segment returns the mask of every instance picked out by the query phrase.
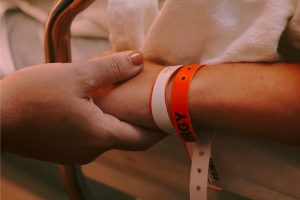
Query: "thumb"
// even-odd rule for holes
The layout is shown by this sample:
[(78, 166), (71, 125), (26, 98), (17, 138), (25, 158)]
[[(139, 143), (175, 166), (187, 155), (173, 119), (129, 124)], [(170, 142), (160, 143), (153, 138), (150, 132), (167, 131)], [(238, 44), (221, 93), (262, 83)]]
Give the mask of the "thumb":
[(85, 63), (78, 63), (77, 66), (81, 72), (83, 72), (85, 79), (89, 79), (84, 82), (87, 86), (89, 90), (106, 85), (126, 80), (134, 76), (142, 70), (143, 64), (143, 56), (141, 52), (135, 51), (127, 51), (113, 54), (108, 56), (96, 58), (88, 61)]

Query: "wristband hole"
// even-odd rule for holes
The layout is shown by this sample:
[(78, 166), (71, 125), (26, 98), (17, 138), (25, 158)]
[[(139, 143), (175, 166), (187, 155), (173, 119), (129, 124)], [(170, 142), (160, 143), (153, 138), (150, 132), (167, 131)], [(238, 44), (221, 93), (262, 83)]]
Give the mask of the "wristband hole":
[(187, 70), (190, 70), (191, 68), (192, 67), (188, 67)]
[(201, 190), (201, 188), (198, 184), (198, 186), (196, 186), (196, 190), (199, 190), (197, 191)]
[(187, 77), (182, 77), (181, 80), (185, 80), (186, 78)]
[(200, 156), (204, 156), (204, 152), (202, 151), (200, 151), (199, 154)]
[(198, 173), (201, 173), (202, 171), (199, 167), (197, 170)]

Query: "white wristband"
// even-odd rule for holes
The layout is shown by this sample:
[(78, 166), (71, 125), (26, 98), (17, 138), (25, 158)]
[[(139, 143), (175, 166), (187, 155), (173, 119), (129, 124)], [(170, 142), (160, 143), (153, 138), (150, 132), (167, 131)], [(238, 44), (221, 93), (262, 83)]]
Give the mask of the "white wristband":
[(206, 200), (207, 198), (207, 187), (209, 176), (208, 177), (211, 151), (211, 135), (207, 135), (209, 137), (205, 139), (200, 142), (202, 143), (196, 142), (192, 145), (194, 146), (192, 154), (190, 155), (191, 161), (190, 184), (190, 199), (192, 200), (196, 200), (201, 199)]
[(153, 118), (155, 122), (159, 129), (170, 134), (176, 134), (176, 131), (173, 126), (169, 116), (168, 110), (166, 104), (166, 87), (168, 82), (171, 77), (182, 65), (177, 65), (179, 66), (174, 66), (168, 67), (161, 71), (156, 80), (154, 84), (151, 100), (151, 109)]

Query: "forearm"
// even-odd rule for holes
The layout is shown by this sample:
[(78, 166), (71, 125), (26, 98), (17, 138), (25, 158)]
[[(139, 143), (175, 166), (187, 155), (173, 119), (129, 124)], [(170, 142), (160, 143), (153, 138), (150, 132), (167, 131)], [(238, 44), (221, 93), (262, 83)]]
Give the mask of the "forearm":
[(198, 71), (193, 80), (190, 90), (190, 96), (189, 103), (192, 120), (196, 126), (199, 123), (229, 132), (262, 138), (288, 144), (300, 145), (300, 65), (276, 64), (264, 64), (250, 63), (248, 64), (225, 64), (209, 66), (204, 67)]
[[(202, 125), (234, 133), (247, 135), (266, 139), (288, 144), (300, 145), (300, 67), (295, 65), (279, 64), (259, 64), (255, 63), (249, 64), (242, 63), (240, 64), (223, 64), (207, 66), (200, 69), (195, 75), (192, 81), (189, 93), (189, 103), (191, 118), (195, 127), (201, 129)], [(149, 108), (149, 103), (152, 85), (158, 74), (164, 67), (156, 65), (150, 67), (146, 65), (145, 69), (141, 74), (109, 91), (106, 95), (95, 95), (94, 99), (96, 103), (102, 107), (104, 111), (116, 115), (122, 120), (132, 122), (150, 128), (155, 128)], [(168, 87), (167, 95), (170, 96), (171, 81)], [(168, 97), (167, 103), (169, 106), (170, 102)]]

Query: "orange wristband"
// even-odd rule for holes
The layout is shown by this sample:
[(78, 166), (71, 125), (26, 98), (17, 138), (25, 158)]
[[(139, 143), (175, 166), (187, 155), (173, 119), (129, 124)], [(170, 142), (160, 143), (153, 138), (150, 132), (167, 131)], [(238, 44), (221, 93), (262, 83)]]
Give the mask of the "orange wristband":
[[(191, 65), (184, 65), (178, 72), (175, 77), (172, 89), (171, 98), (171, 117), (172, 123), (175, 129), (185, 148), (191, 163), (190, 190), (190, 196), (191, 200), (207, 199), (207, 183), (208, 181), (211, 188), (220, 189), (212, 177), (211, 176), (209, 170), (209, 166), (211, 150), (211, 138), (210, 134), (200, 133), (206, 135), (206, 139), (202, 138), (200, 142), (192, 126), (191, 119), (190, 120), (188, 101), (190, 83), (194, 75), (200, 67), (204, 65), (196, 64)], [(214, 167), (211, 159), (210, 167)]]
[[(175, 78), (172, 89), (171, 98), (171, 117), (173, 125), (175, 128), (184, 145), (187, 142), (196, 142), (197, 138), (195, 131), (193, 130), (190, 118), (188, 104), (189, 87), (193, 76), (196, 72), (202, 65), (196, 64), (190, 65), (184, 65), (179, 71), (176, 75)], [(186, 147), (188, 154), (191, 155), (188, 148)]]

